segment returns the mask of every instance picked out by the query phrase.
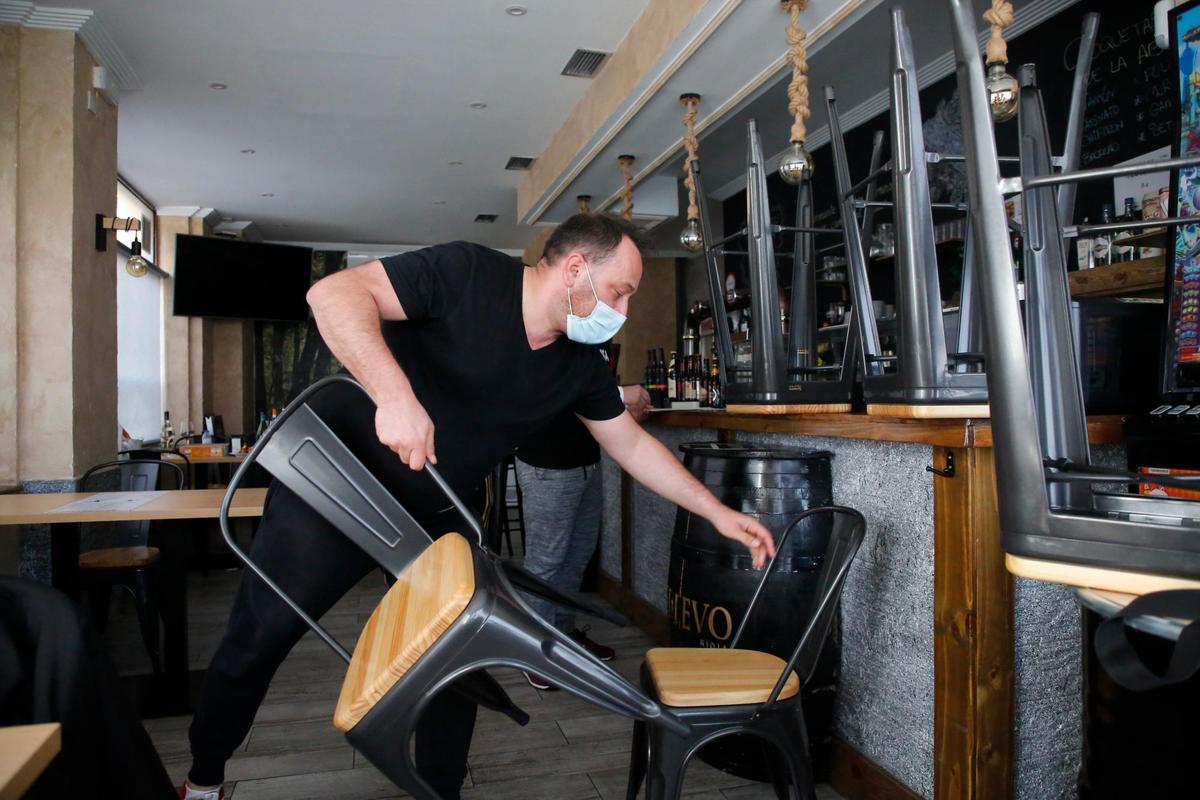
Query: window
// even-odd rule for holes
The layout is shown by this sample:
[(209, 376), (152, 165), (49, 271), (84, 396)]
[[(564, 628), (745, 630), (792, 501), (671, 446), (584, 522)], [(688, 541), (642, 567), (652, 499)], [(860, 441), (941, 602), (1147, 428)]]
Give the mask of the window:
[[(117, 275), (118, 393), (118, 421), (134, 439), (157, 441), (161, 428), (163, 401), (162, 295), (163, 285), (159, 276), (153, 271), (139, 278), (127, 274), (125, 266), (134, 237), (133, 232), (118, 231)], [(117, 185), (117, 216), (141, 218), (143, 227), (140, 237), (144, 257), (154, 263), (154, 210), (122, 181)]]

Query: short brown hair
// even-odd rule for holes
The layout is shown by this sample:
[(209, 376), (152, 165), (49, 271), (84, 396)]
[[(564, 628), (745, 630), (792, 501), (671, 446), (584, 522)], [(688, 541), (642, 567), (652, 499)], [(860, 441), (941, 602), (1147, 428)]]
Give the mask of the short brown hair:
[(641, 231), (625, 220), (607, 214), (590, 212), (576, 214), (561, 223), (552, 233), (545, 243), (542, 258), (551, 263), (573, 251), (582, 252), (590, 261), (601, 263), (610, 257), (620, 244), (623, 238), (629, 238), (641, 255), (646, 250), (646, 241)]

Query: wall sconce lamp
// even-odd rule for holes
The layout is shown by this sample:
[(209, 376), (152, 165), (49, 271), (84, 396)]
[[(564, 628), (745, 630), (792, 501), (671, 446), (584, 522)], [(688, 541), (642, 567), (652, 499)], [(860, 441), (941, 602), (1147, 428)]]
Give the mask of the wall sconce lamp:
[(131, 254), (126, 263), (126, 270), (132, 277), (140, 277), (153, 269), (156, 273), (160, 271), (148, 262), (141, 254), (141, 245), (136, 233), (141, 230), (141, 220), (133, 217), (126, 218), (108, 217), (101, 214), (96, 214), (96, 249), (101, 252), (107, 251), (107, 234), (108, 230), (135, 231), (135, 239), (130, 248)]

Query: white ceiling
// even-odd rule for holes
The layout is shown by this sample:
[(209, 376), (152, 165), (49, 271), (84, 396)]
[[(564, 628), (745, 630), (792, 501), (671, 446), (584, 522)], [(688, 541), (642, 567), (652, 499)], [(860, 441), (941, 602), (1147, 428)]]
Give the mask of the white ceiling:
[[(196, 205), (215, 208), (223, 216), (254, 221), (267, 239), (318, 242), (423, 244), (465, 237), (494, 247), (522, 249), (533, 232), (515, 221), (516, 186), (525, 173), (503, 169), (509, 156), (537, 157), (590, 83), (559, 74), (576, 48), (614, 51), (648, 0), (319, 0), (38, 0), (37, 9), (88, 7), (135, 73), (134, 90), (119, 92), (118, 171), (156, 206)], [(476, 213), (498, 213), (495, 225), (473, 223)], [(529, 9), (524, 17), (509, 16), (504, 8), (517, 2)], [(471, 102), (487, 102), (485, 110), (470, 109)], [(224, 92), (208, 88), (211, 83), (227, 84)]]

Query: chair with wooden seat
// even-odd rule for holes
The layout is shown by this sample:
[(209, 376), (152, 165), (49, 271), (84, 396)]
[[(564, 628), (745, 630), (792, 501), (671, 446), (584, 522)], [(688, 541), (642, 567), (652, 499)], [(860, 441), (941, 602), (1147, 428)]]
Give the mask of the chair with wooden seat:
[[(90, 617), (100, 631), (106, 628), (111, 591), (114, 585), (126, 590), (134, 599), (142, 637), (155, 674), (160, 673), (159, 628), (157, 604), (159, 549), (148, 544), (150, 520), (106, 524), (105, 536), (100, 538), (97, 524), (92, 524), (84, 539), (106, 538), (108, 546), (81, 551), (78, 562), (81, 587), (88, 592)], [(176, 488), (185, 488), (187, 475), (180, 465), (155, 459), (130, 458), (99, 464), (89, 469), (79, 481), (79, 491), (154, 491), (162, 485), (164, 471), (174, 476)]]
[[(434, 541), (304, 402), (324, 384), (350, 379), (336, 375), (310, 386), (292, 402), (233, 475), (218, 519), (232, 551), (349, 665), (333, 721), (357, 750), (397, 785), (420, 800), (439, 800), (439, 796), (417, 772), (408, 747), (418, 721), (431, 700), (443, 691), (457, 691), (524, 724), (529, 719), (485, 671), (498, 666), (539, 673), (568, 692), (620, 715), (683, 734), (687, 725), (564, 634), (546, 623), (527, 606), (518, 591), (533, 591), (558, 602), (575, 602), (508, 564), (484, 546), (484, 531), (476, 518), (431, 464), (424, 468), (472, 530), (474, 542), (451, 532)], [(228, 507), (244, 474), (261, 455), (263, 465), (397, 579), (361, 631), (353, 655), (287, 594), (232, 538)]]
[(781, 758), (768, 758), (777, 796), (789, 800), (814, 800), (815, 789), (799, 689), (813, 672), (833, 620), (846, 576), (866, 532), (862, 514), (850, 508), (834, 506), (806, 510), (788, 525), (776, 548), (784, 553), (787, 538), (796, 527), (822, 525), (821, 517), (831, 518), (830, 533), (807, 625), (788, 662), (770, 653), (737, 648), (777, 559), (768, 564), (729, 648), (655, 648), (647, 652), (641, 669), (642, 685), (649, 695), (688, 726), (684, 733), (664, 726), (635, 722), (626, 800), (635, 799), (644, 779), (647, 784), (646, 800), (674, 800), (679, 798), (688, 761), (703, 745), (729, 735), (750, 735), (774, 746)]

